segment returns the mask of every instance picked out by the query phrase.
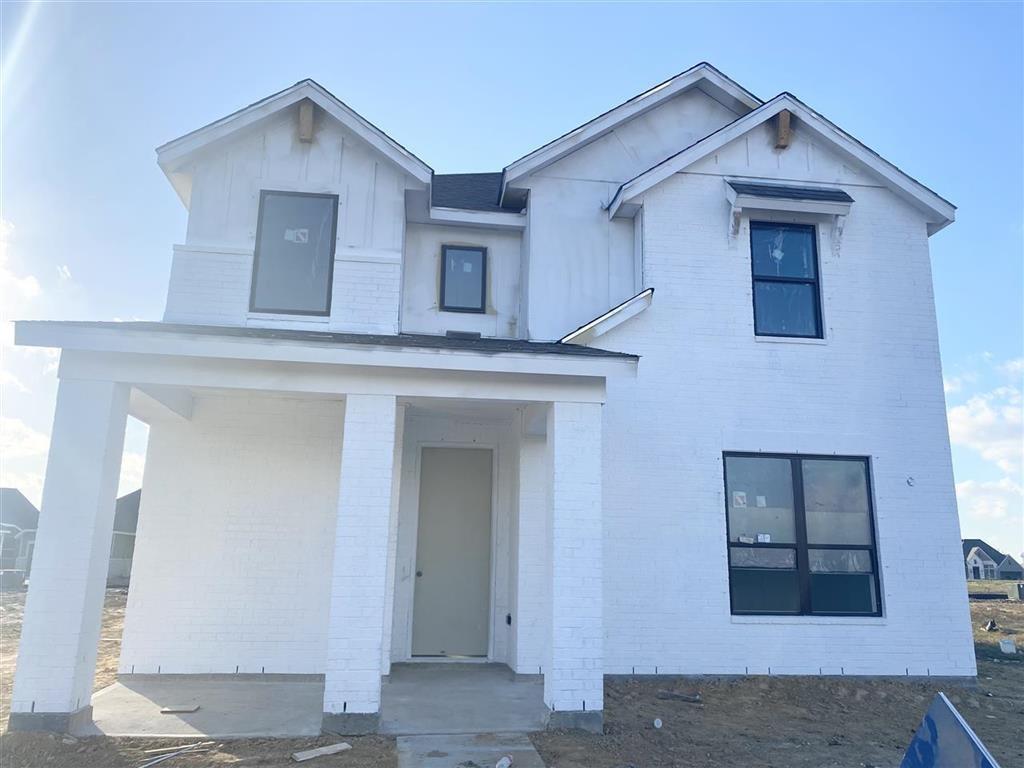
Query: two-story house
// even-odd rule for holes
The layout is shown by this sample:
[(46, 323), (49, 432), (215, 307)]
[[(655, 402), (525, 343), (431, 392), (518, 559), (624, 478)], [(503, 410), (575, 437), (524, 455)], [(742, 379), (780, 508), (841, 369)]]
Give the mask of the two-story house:
[(383, 678), (395, 661), (485, 659), (542, 679), (552, 724), (601, 727), (604, 674), (975, 675), (944, 404), (928, 238), (954, 220), (955, 207), (787, 92), (764, 102), (708, 64), (699, 64), (492, 173), (437, 175), (426, 163), (309, 79), (157, 148), (158, 162), (189, 213), (184, 242), (175, 247), (163, 322), (21, 322), (17, 342), (61, 349), (60, 381), (37, 548), (12, 703), (14, 727), (62, 727), (87, 717), (125, 420), (129, 413), (150, 424), (145, 477), (120, 667), (125, 673), (323, 675), (323, 723), (342, 733), (376, 728)]

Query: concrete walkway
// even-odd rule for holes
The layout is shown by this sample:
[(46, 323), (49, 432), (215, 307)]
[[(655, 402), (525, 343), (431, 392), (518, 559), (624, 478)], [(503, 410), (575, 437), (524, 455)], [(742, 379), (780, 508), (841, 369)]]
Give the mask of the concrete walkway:
[(546, 768), (526, 734), (479, 734), (475, 735), (441, 735), (405, 736), (397, 738), (398, 768), (456, 768), (456, 766), (492, 768), (502, 756), (508, 755), (513, 758), (513, 768)]

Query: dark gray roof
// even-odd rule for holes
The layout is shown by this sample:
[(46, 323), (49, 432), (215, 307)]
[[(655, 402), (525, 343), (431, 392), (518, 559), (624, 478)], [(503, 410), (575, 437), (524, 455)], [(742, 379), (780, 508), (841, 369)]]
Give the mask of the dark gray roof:
[(141, 495), (141, 488), (117, 499), (116, 504), (113, 531), (136, 533)]
[(842, 189), (834, 188), (818, 188), (746, 182), (729, 181), (728, 183), (737, 194), (776, 199), (806, 200), (836, 202), (850, 203), (854, 202), (852, 197)]
[(515, 209), (502, 208), (498, 203), (502, 173), (463, 173), (461, 174), (437, 174), (433, 175), (431, 193), (433, 206), (493, 212), (519, 212)]
[(44, 322), (48, 325), (59, 325), (133, 332), (152, 332), (254, 339), (265, 339), (343, 345), (385, 346), (398, 348), (455, 350), (489, 355), (512, 354), (544, 354), (596, 358), (613, 358), (637, 361), (639, 356), (567, 343), (494, 338), (464, 338), (419, 334), (378, 335), (374, 334), (342, 333), (269, 328), (197, 325), (156, 322), (21, 321), (26, 324)]
[(980, 539), (963, 539), (962, 542), (963, 555), (965, 559), (973, 548), (978, 547), (984, 551), (997, 565), (1004, 559), (1005, 555), (987, 543)]
[(0, 524), (13, 525), (22, 530), (35, 530), (38, 526), (38, 519), (39, 513), (35, 506), (18, 490), (13, 488), (0, 488)]

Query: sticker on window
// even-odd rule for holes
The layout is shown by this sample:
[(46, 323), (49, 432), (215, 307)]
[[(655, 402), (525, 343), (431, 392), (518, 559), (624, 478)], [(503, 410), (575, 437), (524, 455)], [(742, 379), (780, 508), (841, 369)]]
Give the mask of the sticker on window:
[(302, 228), (300, 229), (285, 229), (284, 238), (286, 241), (298, 244), (307, 244), (309, 241), (309, 232), (308, 228)]

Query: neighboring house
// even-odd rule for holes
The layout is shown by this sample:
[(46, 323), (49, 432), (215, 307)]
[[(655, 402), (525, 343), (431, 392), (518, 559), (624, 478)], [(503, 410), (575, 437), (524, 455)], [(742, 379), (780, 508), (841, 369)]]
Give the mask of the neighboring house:
[(318, 674), (325, 676), (324, 723), (337, 732), (376, 728), (383, 677), (393, 662), (476, 656), (542, 678), (552, 725), (601, 726), (605, 674), (976, 675), (941, 378), (928, 237), (954, 221), (954, 206), (787, 92), (764, 102), (707, 64), (702, 63), (490, 174), (440, 174), (310, 79), (159, 147), (158, 162), (189, 213), (184, 243), (174, 245), (164, 322), (18, 322), (17, 343), (63, 350), (36, 565), (14, 687), (13, 727), (57, 727), (88, 715), (93, 659), (78, 642), (97, 638), (102, 545), (110, 537), (125, 421), (129, 413), (149, 423), (145, 494), (120, 657), (121, 672)]
[(127, 586), (130, 579), (141, 495), (141, 488), (116, 500), (107, 579), (107, 586)]
[(1012, 556), (1004, 554), (980, 539), (962, 539), (962, 548), (965, 561), (966, 576), (970, 580), (996, 579), (1001, 580), (1021, 580), (1024, 576), (1024, 569)]
[(27, 574), (30, 569), (38, 523), (39, 511), (21, 492), (13, 488), (0, 488), (0, 570), (17, 570)]

